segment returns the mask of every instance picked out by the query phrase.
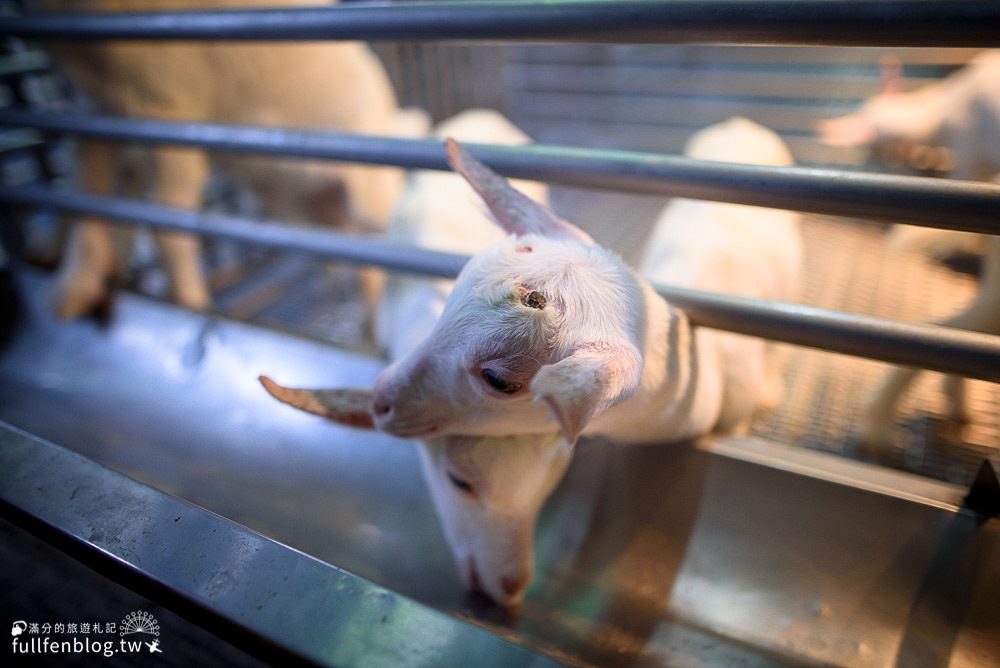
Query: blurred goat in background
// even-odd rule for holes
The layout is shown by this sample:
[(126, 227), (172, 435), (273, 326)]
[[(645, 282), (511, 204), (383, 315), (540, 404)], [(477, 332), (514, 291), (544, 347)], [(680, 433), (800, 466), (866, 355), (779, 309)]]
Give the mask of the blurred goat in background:
[[(908, 153), (911, 146), (934, 146), (944, 149), (948, 158), (947, 173), (952, 178), (974, 180), (995, 178), (1000, 171), (1000, 51), (985, 51), (971, 60), (965, 67), (942, 80), (910, 92), (903, 92), (901, 65), (897, 60), (882, 60), (882, 91), (864, 103), (856, 112), (821, 122), (817, 129), (822, 142), (834, 146), (871, 146), (875, 150)], [(957, 251), (984, 254), (980, 292), (967, 308), (942, 324), (985, 333), (1000, 334), (1000, 238), (961, 232), (896, 225), (890, 236), (890, 246), (895, 249), (917, 250), (940, 258)], [(891, 371), (869, 402), (861, 424), (861, 438), (868, 445), (879, 447), (888, 444), (898, 401), (919, 372), (916, 368), (898, 368)], [(948, 417), (961, 423), (968, 420), (965, 379), (948, 375), (945, 384)]]
[[(403, 136), (424, 136), (429, 122), (420, 113), (399, 111), (391, 84), (377, 56), (359, 42), (290, 43), (122, 42), (63, 42), (51, 45), (58, 62), (100, 113), (185, 122), (211, 122)], [(241, 156), (224, 161), (255, 190), (266, 217), (280, 220), (352, 226), (356, 229), (382, 231), (403, 186), (403, 171), (394, 168)], [(85, 314), (107, 300), (108, 281), (120, 268), (109, 224), (88, 216), (72, 232), (54, 291), (56, 311), (66, 319)], [(198, 210), (211, 166), (209, 155), (202, 149), (158, 144), (150, 149), (149, 163), (152, 197), (159, 205)], [(168, 275), (172, 300), (196, 310), (210, 307), (211, 299), (202, 267), (197, 238), (182, 233), (158, 231), (154, 236)], [(88, 139), (80, 143), (79, 172), (84, 191), (99, 195), (113, 195), (121, 177), (122, 145)], [(110, 12), (204, 9), (206, 4), (195, 0), (34, 0), (28, 4), (31, 11)], [(330, 4), (324, 0), (214, 0), (214, 8), (268, 7)], [(362, 274), (362, 289), (370, 309), (377, 298), (380, 274), (371, 269)]]

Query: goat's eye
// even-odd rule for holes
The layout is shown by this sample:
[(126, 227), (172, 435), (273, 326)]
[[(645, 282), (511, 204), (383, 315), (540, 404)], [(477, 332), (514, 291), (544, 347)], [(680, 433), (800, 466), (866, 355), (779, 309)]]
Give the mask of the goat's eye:
[(523, 384), (506, 380), (501, 377), (491, 369), (487, 368), (482, 370), (482, 377), (492, 388), (500, 392), (510, 394), (518, 392), (521, 388)]
[(473, 493), (473, 489), (472, 485), (463, 479), (448, 471), (447, 474), (449, 479), (454, 486), (465, 493), (471, 494)]

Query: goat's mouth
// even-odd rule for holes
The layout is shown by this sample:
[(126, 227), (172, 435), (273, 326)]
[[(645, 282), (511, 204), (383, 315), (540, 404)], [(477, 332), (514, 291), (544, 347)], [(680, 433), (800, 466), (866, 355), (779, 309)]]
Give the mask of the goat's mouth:
[(391, 418), (383, 421), (376, 417), (375, 422), (376, 426), (379, 430), (397, 437), (404, 438), (415, 438), (429, 436), (438, 432), (441, 430), (441, 425), (437, 423), (410, 423), (394, 422)]
[(492, 592), (484, 585), (478, 570), (475, 558), (471, 553), (465, 559), (463, 565), (460, 569), (464, 578), (466, 587), (471, 595), (479, 598), (488, 605), (495, 606), (509, 610), (515, 610), (523, 598), (524, 585), (519, 583), (514, 587), (508, 585), (506, 577), (502, 579), (501, 590)]

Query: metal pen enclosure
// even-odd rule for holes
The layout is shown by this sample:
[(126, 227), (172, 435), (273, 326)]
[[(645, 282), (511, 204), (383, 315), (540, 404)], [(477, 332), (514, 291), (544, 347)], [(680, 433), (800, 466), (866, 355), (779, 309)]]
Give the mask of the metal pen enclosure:
[[(83, 535), (92, 510), (80, 502), (59, 513), (42, 497), (65, 485), (38, 458), (66, 459), (68, 469), (90, 466), (12, 428), (4, 431), (4, 509), (74, 538), (75, 549), (104, 550), (193, 605), (233, 624), (235, 642), (284, 651), (316, 663), (348, 664), (398, 651), (458, 664), (503, 637), (528, 650), (508, 660), (603, 664), (694, 662), (762, 664), (799, 662), (851, 665), (985, 665), (1000, 654), (1000, 631), (988, 607), (997, 594), (997, 522), (961, 509), (963, 489), (760, 441), (703, 444), (702, 449), (585, 449), (547, 509), (539, 530), (539, 580), (519, 614), (511, 618), (461, 599), (407, 446), (317, 425), (275, 411), (247, 380), (246, 368), (276, 369), (332, 384), (374, 377), (378, 362), (278, 333), (126, 297), (107, 332), (86, 323), (57, 325), (41, 303), (30, 303), (1, 360), (0, 418), (379, 584), (404, 608), (411, 598), (456, 616), (444, 617), (418, 604), (385, 617), (433, 619), (445, 642), (418, 648), (384, 647), (377, 633), (362, 633), (357, 655), (336, 649), (374, 617), (338, 617), (320, 600), (308, 627), (332, 640), (302, 636), (279, 618), (297, 601), (285, 598), (274, 617), (255, 617), (245, 601), (269, 594), (253, 584), (254, 563), (230, 587), (202, 595), (214, 579), (230, 572), (225, 562), (203, 575), (141, 566), (169, 556), (166, 519), (151, 513), (141, 519), (152, 537), (131, 537), (131, 543)], [(268, 13), (212, 12), (85, 21), (81, 18), (0, 18), (3, 33), (27, 37), (296, 39), (337, 37), (529, 41), (748, 42), (968, 47), (996, 44), (1000, 24), (991, 3), (868, 2), (716, 3), (653, 2), (584, 3), (579, 2), (360, 6)], [(818, 166), (783, 169), (721, 166), (664, 155), (543, 145), (524, 149), (479, 147), (476, 154), (503, 173), (573, 185), (754, 203), (809, 211), (998, 233), (999, 188), (992, 185), (863, 174)], [(1000, 344), (995, 338), (802, 306), (761, 303), (663, 288), (702, 324), (843, 352), (998, 380)], [(0, 119), (29, 150), (43, 137), (22, 130), (196, 145), (220, 149), (443, 169), (439, 147), (426, 142), (1, 110)], [(20, 184), (0, 188), (7, 203), (43, 205), (317, 255), (435, 275), (454, 276), (464, 259), (370, 242)], [(535, 76), (536, 120), (543, 131), (550, 76), (525, 64), (547, 47), (526, 47), (515, 66)], [(29, 272), (17, 279), (25, 294), (40, 294), (40, 280)], [(347, 598), (354, 603), (371, 596), (360, 577)], [(105, 470), (94, 473), (97, 488), (119, 483)], [(235, 525), (231, 545), (251, 540)], [(262, 550), (281, 553), (261, 536)], [(462, 617), (487, 625), (486, 635)], [(323, 569), (302, 579), (329, 577)]]

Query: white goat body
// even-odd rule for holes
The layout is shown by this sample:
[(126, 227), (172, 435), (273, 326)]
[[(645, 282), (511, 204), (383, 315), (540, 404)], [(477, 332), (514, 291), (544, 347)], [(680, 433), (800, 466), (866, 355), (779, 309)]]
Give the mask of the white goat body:
[[(510, 237), (474, 257), (464, 268), (432, 333), (420, 346), (380, 374), (375, 386), (376, 426), (390, 433), (413, 435), (423, 432), (495, 435), (549, 432), (554, 414), (567, 441), (574, 442), (581, 432), (603, 434), (618, 440), (638, 442), (679, 440), (703, 434), (715, 427), (737, 429), (746, 424), (760, 400), (756, 394), (764, 380), (763, 352), (754, 371), (761, 382), (745, 388), (748, 369), (724, 377), (737, 338), (718, 335), (693, 335), (683, 314), (669, 306), (644, 279), (583, 232), (525, 197), (453, 143), (448, 146), (451, 163), (475, 188)], [(721, 204), (717, 215), (699, 207), (696, 212), (712, 230), (687, 259), (677, 259), (677, 272), (663, 266), (649, 268), (659, 279), (681, 274), (686, 285), (747, 292), (782, 299), (796, 289), (790, 282), (797, 280), (798, 234), (793, 218), (772, 211), (767, 217), (786, 238), (772, 242), (767, 259), (755, 257), (748, 244), (759, 250), (767, 233), (727, 219), (736, 210)], [(788, 153), (775, 157), (755, 144), (753, 137), (765, 131), (738, 119), (693, 141), (692, 150), (713, 146), (719, 133), (733, 133), (721, 145), (727, 150), (705, 149), (711, 156), (785, 162)], [(544, 308), (526, 308), (525, 294), (542, 294)], [(664, 223), (667, 237), (699, 227)], [(689, 206), (682, 203), (667, 211), (669, 221)], [(748, 287), (746, 276), (775, 274)], [(740, 152), (740, 133), (748, 133), (746, 154)], [(672, 243), (661, 238), (657, 243), (669, 255)]]
[[(467, 586), (484, 592), (499, 604), (512, 605), (520, 601), (533, 572), (533, 535), (540, 507), (565, 472), (572, 451), (553, 425), (549, 433), (507, 436), (424, 435), (420, 445), (423, 474), (456, 564)], [(503, 239), (503, 234), (489, 221), (481, 201), (460, 177), (452, 173), (417, 171), (410, 176), (408, 185), (390, 219), (389, 238), (437, 250), (469, 254), (478, 252)], [(393, 276), (389, 279), (376, 318), (376, 337), (392, 360), (408, 355), (433, 329), (452, 287), (452, 281)], [(345, 424), (371, 428), (372, 393), (330, 390), (311, 391), (289, 390), (265, 380), (268, 390), (282, 401)], [(494, 110), (469, 110), (441, 124), (434, 134), (488, 143), (518, 145), (530, 139)], [(547, 202), (547, 188), (542, 184), (521, 181), (518, 186), (540, 203)]]
[[(800, 298), (802, 252), (799, 213), (741, 205), (678, 198), (671, 201), (660, 215), (640, 264), (640, 274), (650, 282), (788, 302)], [(707, 411), (702, 426), (712, 418), (716, 404), (719, 408), (713, 426), (722, 432), (745, 431), (757, 407), (773, 408), (781, 398), (783, 385), (779, 361), (773, 346), (762, 339), (700, 328), (695, 335), (699, 343), (693, 350), (701, 358), (693, 363), (699, 371), (698, 384), (701, 399), (691, 410)], [(794, 165), (794, 160), (782, 140), (773, 132), (744, 118), (734, 118), (697, 132), (688, 142), (684, 154), (696, 159), (780, 166)]]
[[(307, 129), (333, 129), (369, 134), (410, 135), (426, 133), (426, 124), (417, 116), (399, 112), (391, 85), (378, 57), (359, 42), (275, 44), (186, 42), (110, 42), (96, 43), (57, 42), (52, 48), (61, 66), (100, 111), (119, 115), (181, 121), (274, 126)], [(401, 169), (242, 156), (224, 161), (256, 190), (266, 216), (276, 219), (331, 224), (348, 221), (381, 231), (404, 184)], [(117, 268), (113, 245), (107, 225), (91, 218), (75, 229), (57, 282), (56, 307), (65, 318), (81, 315), (105, 298), (105, 281)], [(197, 209), (209, 170), (208, 155), (201, 149), (163, 146), (151, 149), (152, 195), (161, 204)], [(201, 269), (196, 238), (163, 232), (156, 237), (169, 276), (173, 300), (193, 308), (206, 308), (211, 300)], [(95, 194), (111, 194), (115, 189), (122, 150), (112, 143), (88, 141), (81, 144), (80, 169), (84, 189)], [(148, 11), (204, 8), (197, 0), (33, 0), (31, 8), (38, 11)], [(324, 5), (326, 0), (217, 0), (216, 7)], [(377, 284), (369, 273), (366, 288), (370, 302), (376, 295)]]
[[(934, 143), (949, 149), (951, 158), (950, 177), (962, 179), (993, 178), (1000, 170), (1000, 49), (980, 53), (963, 68), (942, 80), (908, 93), (901, 92), (901, 76), (897, 67), (883, 70), (883, 92), (868, 100), (854, 113), (822, 122), (818, 128), (821, 141), (834, 146), (878, 145), (888, 143)], [(944, 324), (986, 333), (1000, 334), (1000, 239), (975, 234), (901, 225), (896, 225), (889, 236), (890, 248), (943, 256), (956, 252), (973, 252), (983, 254), (983, 269), (978, 296), (963, 311), (947, 320)], [(892, 427), (899, 400), (919, 372), (912, 368), (896, 368), (890, 372), (868, 402), (860, 423), (860, 438), (870, 446), (883, 447), (891, 442)], [(961, 377), (948, 376), (944, 386), (949, 417), (963, 422), (968, 419), (965, 382)]]

